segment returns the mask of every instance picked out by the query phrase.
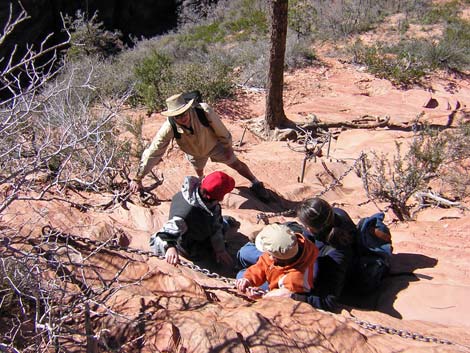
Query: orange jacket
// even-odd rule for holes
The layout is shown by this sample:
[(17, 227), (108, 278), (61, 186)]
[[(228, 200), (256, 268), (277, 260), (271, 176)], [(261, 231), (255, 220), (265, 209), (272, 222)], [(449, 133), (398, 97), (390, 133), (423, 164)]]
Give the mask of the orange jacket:
[(296, 233), (299, 244), (303, 249), (301, 256), (293, 263), (286, 266), (275, 266), (274, 262), (266, 252), (261, 255), (256, 263), (248, 268), (243, 277), (247, 279), (255, 286), (260, 286), (267, 281), (271, 290), (278, 288), (285, 288), (295, 293), (308, 293), (313, 288), (314, 278), (314, 270), (316, 259), (318, 255), (318, 249), (312, 242), (306, 239), (301, 234)]

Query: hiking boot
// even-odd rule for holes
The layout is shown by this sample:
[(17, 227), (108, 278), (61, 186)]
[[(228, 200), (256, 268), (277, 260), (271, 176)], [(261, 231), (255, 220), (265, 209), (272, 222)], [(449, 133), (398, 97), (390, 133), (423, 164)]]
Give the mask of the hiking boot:
[(250, 189), (258, 199), (262, 201), (267, 203), (271, 201), (270, 195), (268, 191), (264, 186), (262, 182), (255, 182), (250, 188)]
[(224, 235), (230, 230), (238, 230), (240, 226), (240, 222), (237, 221), (234, 217), (225, 215), (221, 218), (223, 218), (223, 231)]
[(234, 217), (226, 215), (224, 215), (223, 218), (224, 224), (224, 228), (225, 226), (230, 229), (233, 228), (234, 228), (238, 229), (240, 226), (240, 222), (237, 221)]

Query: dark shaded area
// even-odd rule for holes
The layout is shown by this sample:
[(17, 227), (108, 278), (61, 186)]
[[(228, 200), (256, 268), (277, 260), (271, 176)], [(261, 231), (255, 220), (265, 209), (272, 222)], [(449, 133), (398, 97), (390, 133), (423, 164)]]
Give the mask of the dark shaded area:
[(239, 190), (239, 195), (247, 199), (244, 203), (240, 205), (239, 209), (251, 209), (256, 210), (262, 212), (272, 213), (276, 213), (283, 212), (282, 216), (295, 216), (295, 211), (300, 203), (295, 201), (288, 200), (267, 187), (266, 188), (270, 196), (270, 202), (263, 202), (257, 199), (253, 192), (249, 189), (251, 188), (241, 186), (235, 188)]
[(355, 295), (349, 294), (345, 295), (341, 298), (341, 302), (347, 306), (363, 309), (379, 311), (394, 317), (401, 319), (402, 315), (394, 308), (394, 303), (399, 292), (407, 288), (411, 282), (423, 280), (431, 280), (431, 277), (414, 273), (415, 270), (423, 268), (431, 268), (437, 266), (438, 260), (421, 254), (403, 253), (399, 253), (392, 256), (392, 264), (391, 273), (385, 278), (381, 288), (371, 294), (365, 295)]
[[(164, 33), (173, 28), (177, 25), (177, 10), (178, 0), (147, 0), (133, 1), (111, 0), (82, 0), (76, 1), (54, 0), (22, 0), (21, 2), (31, 18), (17, 29), (14, 34), (14, 42), (20, 45), (28, 43), (38, 43), (51, 32), (60, 37), (62, 25), (60, 14), (73, 16), (79, 9), (90, 17), (97, 11), (99, 20), (103, 22), (105, 28), (109, 30), (117, 29), (121, 31), (125, 42), (130, 43), (129, 36), (144, 37), (149, 37)], [(8, 17), (11, 2), (0, 2), (0, 23), (3, 25)], [(13, 2), (15, 13), (19, 12), (20, 8), (17, 3)]]
[[(110, 31), (119, 30), (122, 34), (122, 41), (128, 45), (132, 45), (132, 38), (152, 37), (166, 32), (177, 26), (177, 11), (179, 0), (147, 0), (133, 1), (111, 0), (82, 0), (76, 1), (54, 0), (20, 0), (29, 18), (16, 26), (0, 46), (0, 58), (5, 58), (0, 63), (0, 70), (4, 69), (14, 50), (15, 52), (12, 63), (18, 63), (25, 54), (27, 47), (32, 47), (37, 52), (45, 38), (50, 36), (45, 44), (44, 49), (66, 41), (67, 36), (63, 29), (61, 14), (73, 16), (80, 10), (90, 19), (96, 11), (98, 14), (98, 21), (103, 23), (105, 29)], [(12, 20), (16, 19), (21, 11), (21, 7), (17, 1), (1, 1), (0, 6), (0, 25), (3, 29), (12, 11)], [(54, 54), (50, 53), (40, 57), (36, 62), (36, 68), (48, 62)], [(9, 92), (0, 91), (0, 99), (6, 99), (10, 97)], [(21, 77), (22, 85), (29, 83), (27, 77)]]
[(425, 106), (424, 104), (424, 108), (434, 108), (438, 107), (439, 103), (438, 102), (435, 98), (431, 98), (426, 104)]

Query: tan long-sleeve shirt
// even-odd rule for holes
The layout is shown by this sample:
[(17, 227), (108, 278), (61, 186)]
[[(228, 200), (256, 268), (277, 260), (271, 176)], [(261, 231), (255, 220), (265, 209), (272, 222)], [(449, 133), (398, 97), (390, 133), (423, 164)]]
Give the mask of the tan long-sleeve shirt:
[[(179, 139), (175, 139), (182, 151), (189, 155), (196, 157), (201, 157), (208, 156), (209, 152), (215, 147), (217, 143), (221, 143), (225, 148), (232, 148), (232, 138), (230, 133), (220, 119), (216, 112), (210, 106), (205, 103), (199, 104), (204, 110), (209, 123), (209, 127), (204, 126), (200, 121), (194, 108), (189, 109), (191, 120), (190, 118), (192, 133), (189, 129), (185, 129), (177, 124), (177, 129), (181, 136)], [(170, 123), (167, 119), (156, 134), (148, 148), (143, 152), (138, 170), (135, 179), (140, 180), (155, 166), (161, 161), (162, 157), (174, 135), (173, 130)]]

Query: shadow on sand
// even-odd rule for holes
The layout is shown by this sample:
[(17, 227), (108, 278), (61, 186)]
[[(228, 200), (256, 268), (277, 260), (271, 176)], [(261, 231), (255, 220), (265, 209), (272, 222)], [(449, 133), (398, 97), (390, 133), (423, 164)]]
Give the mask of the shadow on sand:
[(236, 187), (239, 191), (239, 195), (247, 199), (238, 207), (241, 209), (250, 209), (257, 210), (261, 212), (281, 212), (289, 210), (295, 210), (300, 203), (286, 199), (272, 190), (267, 189), (270, 195), (270, 202), (264, 202), (258, 199), (254, 193), (247, 187)]
[(392, 266), (391, 273), (385, 278), (381, 287), (373, 293), (366, 295), (355, 295), (349, 294), (345, 295), (341, 298), (341, 302), (347, 306), (360, 309), (371, 310), (378, 311), (400, 319), (403, 317), (394, 307), (394, 303), (397, 298), (398, 293), (407, 288), (411, 282), (416, 282), (422, 280), (432, 280), (431, 276), (414, 273), (414, 271), (418, 269), (435, 267), (439, 260), (421, 254), (403, 253), (399, 253), (392, 256)]

